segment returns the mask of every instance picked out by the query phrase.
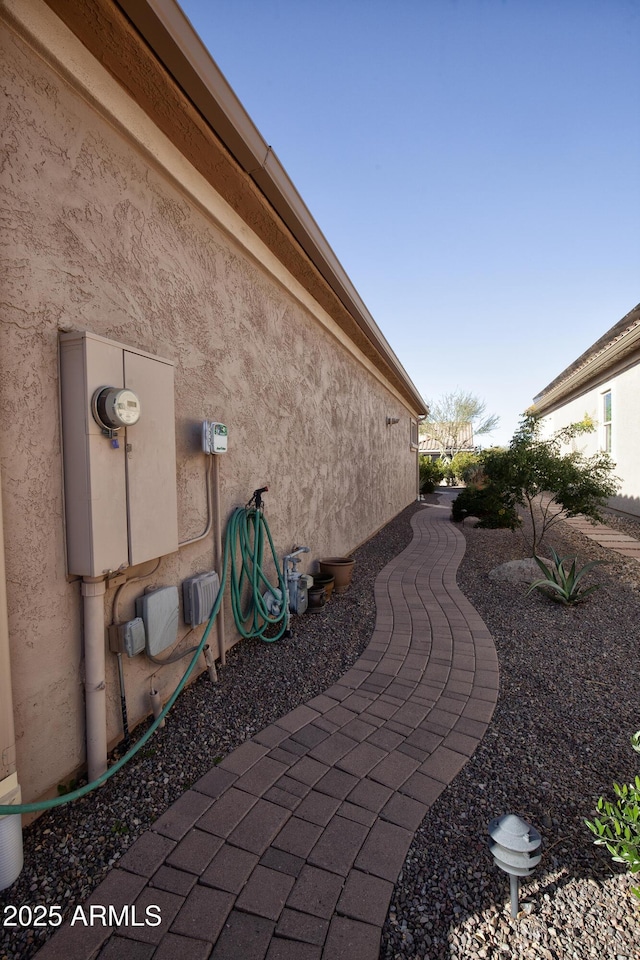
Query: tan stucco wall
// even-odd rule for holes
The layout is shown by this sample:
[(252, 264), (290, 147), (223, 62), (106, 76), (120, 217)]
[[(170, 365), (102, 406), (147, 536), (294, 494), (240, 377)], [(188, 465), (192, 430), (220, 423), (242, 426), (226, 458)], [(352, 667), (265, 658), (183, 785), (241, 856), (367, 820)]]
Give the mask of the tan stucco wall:
[[(13, 687), (19, 774), (25, 800), (31, 800), (67, 778), (84, 758), (84, 724), (80, 584), (66, 581), (57, 359), (59, 330), (84, 329), (175, 361), (179, 539), (198, 536), (206, 524), (205, 459), (199, 451), (199, 425), (204, 417), (228, 423), (230, 452), (220, 461), (223, 518), (262, 484), (269, 484), (267, 515), (280, 556), (298, 542), (311, 546), (310, 559), (351, 551), (416, 497), (415, 455), (409, 447), (409, 409), (315, 303), (165, 140), (150, 128), (140, 110), (63, 27), (46, 41), (72, 52), (73, 70), (84, 82), (73, 87), (44, 50), (36, 52), (10, 29), (2, 31), (1, 69), (6, 94), (0, 107), (3, 222), (10, 247), (0, 310), (2, 431), (0, 435)], [(180, 584), (185, 577), (212, 567), (212, 538), (164, 558), (155, 576), (123, 591), (121, 617), (133, 616), (133, 600), (147, 585)], [(140, 656), (125, 663), (129, 715), (133, 723), (148, 711), (147, 693), (152, 684), (168, 697), (185, 665), (160, 670)], [(107, 653), (108, 736), (115, 741), (121, 729), (116, 659)], [(109, 590), (105, 606), (105, 623), (109, 623), (115, 590)], [(396, 426), (386, 427), (386, 416), (401, 418)]]

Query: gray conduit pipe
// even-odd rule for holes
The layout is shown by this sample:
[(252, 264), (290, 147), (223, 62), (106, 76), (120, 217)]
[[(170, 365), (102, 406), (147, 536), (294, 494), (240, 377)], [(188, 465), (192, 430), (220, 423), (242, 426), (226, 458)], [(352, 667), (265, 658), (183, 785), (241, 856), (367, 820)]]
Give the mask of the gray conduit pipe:
[(212, 522), (212, 510), (210, 477), (212, 468), (211, 463), (211, 459), (215, 460), (217, 457), (209, 457), (209, 463), (207, 464), (205, 481), (206, 487), (207, 515), (207, 524), (203, 533), (193, 538), (179, 542), (178, 547), (181, 548), (188, 545), (196, 543), (207, 537), (211, 530)]
[[(21, 793), (17, 772), (14, 721), (9, 646), (9, 639), (2, 506), (2, 493), (0, 484), (0, 804), (12, 805), (21, 803)], [(0, 890), (6, 889), (18, 878), (23, 866), (23, 854), (21, 817), (16, 815), (0, 817)]]
[[(212, 455), (213, 465), (213, 504), (214, 526), (214, 566), (221, 576), (223, 558), (221, 513), (220, 500), (220, 485), (219, 456)], [(226, 664), (225, 630), (224, 621), (224, 600), (220, 605), (216, 623), (219, 659), (222, 666)]]
[(91, 783), (107, 770), (106, 680), (105, 675), (105, 627), (104, 598), (106, 590), (105, 579), (84, 577), (82, 583), (84, 630), (86, 736), (87, 752), (88, 779)]

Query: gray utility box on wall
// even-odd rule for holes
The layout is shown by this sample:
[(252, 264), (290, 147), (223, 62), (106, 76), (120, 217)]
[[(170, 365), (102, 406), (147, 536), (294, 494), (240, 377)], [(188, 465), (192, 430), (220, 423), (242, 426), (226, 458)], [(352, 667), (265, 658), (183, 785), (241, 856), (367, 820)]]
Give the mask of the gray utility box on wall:
[(197, 626), (209, 620), (219, 592), (219, 578), (217, 572), (211, 571), (189, 578), (183, 582), (183, 614), (185, 622), (192, 626)]
[(178, 636), (179, 604), (178, 588), (174, 585), (149, 590), (136, 599), (136, 613), (138, 617), (142, 618), (145, 626), (146, 640), (146, 650), (151, 656), (156, 656), (177, 642)]
[[(172, 362), (87, 332), (60, 334), (60, 364), (68, 574), (95, 577), (178, 551), (174, 393), (174, 370)], [(95, 418), (92, 404), (97, 392), (106, 386), (132, 391), (139, 400), (139, 417), (136, 422), (107, 435)]]
[(144, 622), (141, 617), (137, 617), (132, 620), (124, 623), (109, 625), (108, 632), (110, 650), (114, 653), (124, 653), (131, 658), (142, 652), (146, 645), (146, 635)]

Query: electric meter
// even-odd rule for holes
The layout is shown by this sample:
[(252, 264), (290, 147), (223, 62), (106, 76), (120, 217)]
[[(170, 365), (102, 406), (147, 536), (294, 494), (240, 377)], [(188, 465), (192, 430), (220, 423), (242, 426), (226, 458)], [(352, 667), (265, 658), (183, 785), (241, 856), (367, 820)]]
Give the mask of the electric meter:
[(92, 413), (97, 423), (107, 432), (134, 425), (139, 419), (141, 411), (140, 400), (132, 390), (112, 387), (101, 387), (94, 395), (92, 403)]

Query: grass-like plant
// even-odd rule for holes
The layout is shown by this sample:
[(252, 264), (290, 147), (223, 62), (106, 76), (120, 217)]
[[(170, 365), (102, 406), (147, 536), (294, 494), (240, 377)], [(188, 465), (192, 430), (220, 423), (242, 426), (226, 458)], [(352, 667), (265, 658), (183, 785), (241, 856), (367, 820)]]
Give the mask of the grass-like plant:
[[(632, 874), (640, 873), (640, 776), (636, 776), (633, 783), (621, 785), (614, 783), (613, 787), (617, 800), (613, 803), (601, 797), (597, 803), (598, 816), (592, 821), (585, 820), (586, 825), (597, 838), (593, 841), (597, 845), (605, 845), (615, 862), (624, 863)], [(633, 749), (640, 753), (640, 730), (631, 739)], [(632, 893), (640, 900), (640, 887), (631, 887)]]
[[(531, 584), (527, 596), (535, 589), (547, 591), (552, 598), (564, 604), (575, 604), (582, 601), (602, 585), (596, 584), (584, 588), (580, 583), (584, 575), (597, 565), (606, 562), (598, 560), (589, 562), (577, 570), (577, 557), (560, 558), (556, 551), (551, 547), (552, 563), (549, 567), (538, 555), (533, 557), (545, 576)], [(564, 566), (572, 561), (569, 570)]]

